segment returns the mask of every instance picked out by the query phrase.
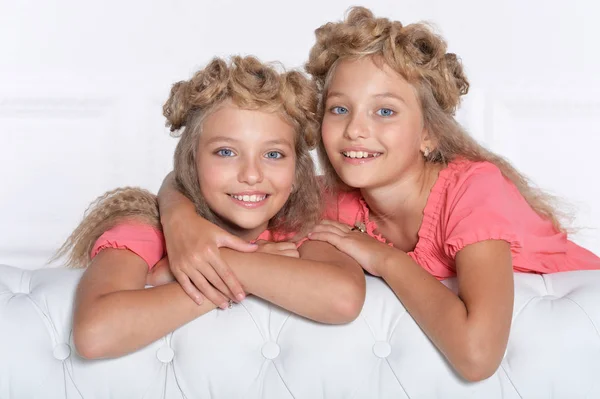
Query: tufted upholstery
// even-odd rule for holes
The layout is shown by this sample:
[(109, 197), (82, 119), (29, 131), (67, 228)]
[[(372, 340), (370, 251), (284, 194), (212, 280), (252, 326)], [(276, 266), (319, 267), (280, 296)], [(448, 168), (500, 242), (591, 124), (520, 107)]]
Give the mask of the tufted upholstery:
[[(214, 311), (188, 324), (136, 353), (117, 359), (101, 361), (83, 361), (73, 350), (70, 330), (73, 295), (82, 271), (62, 269), (42, 269), (30, 271), (0, 265), (0, 399), (53, 398), (276, 398), (486, 398), (600, 398), (600, 271), (572, 272), (544, 276), (516, 274), (515, 315), (507, 352), (501, 367), (494, 376), (480, 383), (467, 383), (459, 379), (406, 312), (389, 288), (377, 278), (367, 278), (368, 292), (363, 312), (355, 322), (344, 326), (325, 326), (298, 317), (255, 298), (249, 298), (227, 311)], [(449, 280), (445, 283), (452, 288), (456, 281)]]

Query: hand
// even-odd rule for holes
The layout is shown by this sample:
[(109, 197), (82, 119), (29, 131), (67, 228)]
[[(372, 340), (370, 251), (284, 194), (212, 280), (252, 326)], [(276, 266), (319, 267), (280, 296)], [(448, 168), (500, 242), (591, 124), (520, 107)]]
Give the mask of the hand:
[(223, 309), (228, 307), (229, 299), (238, 302), (244, 299), (245, 293), (239, 281), (228, 265), (220, 256), (219, 248), (226, 247), (242, 252), (254, 252), (258, 247), (232, 235), (196, 214), (190, 215), (186, 213), (184, 217), (177, 218), (173, 217), (170, 221), (163, 223), (167, 252), (169, 256), (171, 271), (184, 290), (197, 304), (201, 304), (205, 297), (213, 303)]
[(295, 243), (291, 242), (271, 242), (263, 240), (259, 240), (255, 243), (258, 244), (258, 248), (257, 252), (267, 253), (277, 255), (299, 258), (299, 252), (297, 248)]
[(358, 263), (370, 274), (376, 276), (381, 276), (381, 269), (385, 266), (387, 258), (393, 255), (393, 251), (398, 251), (390, 246), (382, 243), (371, 237), (367, 234), (359, 231), (354, 231), (351, 227), (344, 224), (328, 220), (324, 220), (311, 231), (308, 235), (308, 239), (327, 242), (334, 246), (351, 257)]
[(169, 261), (167, 256), (165, 256), (148, 272), (146, 281), (146, 285), (150, 285), (154, 287), (170, 283), (176, 281), (175, 278), (170, 269)]

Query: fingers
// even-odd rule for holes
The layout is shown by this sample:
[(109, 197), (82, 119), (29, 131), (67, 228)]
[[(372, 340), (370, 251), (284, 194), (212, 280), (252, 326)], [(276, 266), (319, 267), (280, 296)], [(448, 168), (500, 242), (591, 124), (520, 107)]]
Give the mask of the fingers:
[(349, 226), (345, 224), (336, 221), (326, 220), (322, 220), (319, 225), (325, 225), (337, 227), (339, 229), (345, 232), (348, 232), (352, 230), (352, 226)]
[(203, 269), (198, 268), (197, 267), (195, 271), (202, 275), (208, 282), (214, 288), (228, 300), (235, 300), (232, 293), (226, 285), (224, 281), (214, 268), (213, 268), (211, 264), (206, 264)]
[(296, 249), (292, 251), (287, 251), (285, 256), (287, 256), (297, 258), (301, 257), (300, 256), (299, 251)]
[(328, 233), (335, 234), (342, 237), (351, 232), (351, 230), (349, 229), (345, 229), (341, 227), (335, 225), (329, 224), (320, 224), (316, 226), (315, 226), (312, 231), (309, 235), (308, 235), (310, 239), (314, 233)]
[(278, 252), (277, 255), (285, 256), (289, 257), (298, 258), (300, 257), (299, 251), (295, 248), (293, 249), (291, 249), (283, 251)]
[(218, 247), (225, 247), (242, 252), (252, 252), (257, 251), (258, 245), (250, 243), (238, 237), (231, 235), (227, 233), (227, 235), (218, 238), (217, 243)]
[(334, 246), (343, 252), (344, 252), (342, 248), (343, 244), (343, 236), (334, 232), (326, 231), (319, 231), (315, 232), (311, 232), (308, 236), (310, 240), (320, 241), (327, 242)]
[(218, 276), (216, 283), (211, 279), (211, 283), (222, 292), (227, 294), (229, 298), (235, 301), (242, 301), (245, 297), (245, 293), (240, 283), (234, 273), (223, 259), (219, 255), (215, 255), (210, 261), (211, 265)]
[(280, 251), (284, 251), (295, 250), (297, 249), (296, 244), (292, 242), (279, 242), (277, 243), (271, 244)]
[(186, 293), (197, 305), (201, 305), (204, 301), (204, 297), (196, 287), (191, 281), (187, 275), (181, 271), (174, 270), (172, 271), (178, 282)]
[(214, 304), (222, 309), (226, 309), (228, 306), (228, 299), (210, 284), (204, 276), (197, 269), (192, 269), (189, 274), (188, 274), (193, 283), (206, 298)]

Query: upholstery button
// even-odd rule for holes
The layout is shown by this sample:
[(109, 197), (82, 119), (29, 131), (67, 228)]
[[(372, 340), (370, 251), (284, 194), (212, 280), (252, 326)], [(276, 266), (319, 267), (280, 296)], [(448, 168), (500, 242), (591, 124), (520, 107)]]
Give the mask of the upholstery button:
[(156, 354), (158, 360), (164, 363), (168, 363), (172, 361), (174, 357), (174, 351), (170, 347), (165, 345), (158, 350)]
[(380, 358), (384, 358), (388, 357), (391, 353), (392, 348), (391, 347), (391, 346), (388, 342), (384, 341), (377, 341), (373, 346), (373, 352), (376, 356)]
[(70, 346), (67, 344), (63, 343), (55, 346), (53, 350), (53, 355), (55, 359), (62, 361), (66, 360), (70, 356), (71, 352)]
[(263, 356), (268, 359), (275, 359), (280, 353), (280, 348), (278, 344), (274, 342), (266, 342), (263, 346), (261, 351)]

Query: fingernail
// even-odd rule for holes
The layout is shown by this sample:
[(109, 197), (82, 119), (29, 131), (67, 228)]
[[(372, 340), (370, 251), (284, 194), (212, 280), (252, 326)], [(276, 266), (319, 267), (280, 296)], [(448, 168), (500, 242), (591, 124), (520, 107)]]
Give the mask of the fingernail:
[(242, 301), (245, 297), (245, 295), (240, 293), (236, 295), (236, 297), (238, 301)]
[(224, 310), (228, 308), (228, 302), (225, 302), (221, 304), (220, 307), (223, 311)]
[(197, 295), (194, 299), (197, 304), (200, 305), (202, 304), (202, 298), (198, 296)]

